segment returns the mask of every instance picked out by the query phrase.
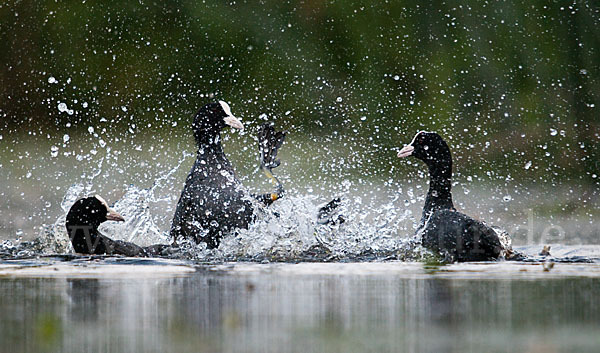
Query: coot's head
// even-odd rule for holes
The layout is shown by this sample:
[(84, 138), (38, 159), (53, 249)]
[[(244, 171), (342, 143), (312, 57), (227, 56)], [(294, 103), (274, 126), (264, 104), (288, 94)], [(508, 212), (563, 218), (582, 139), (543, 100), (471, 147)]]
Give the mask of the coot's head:
[(223, 101), (218, 101), (205, 105), (195, 114), (192, 127), (195, 135), (196, 141), (200, 143), (213, 142), (221, 130), (227, 126), (242, 130), (244, 127), (240, 120), (232, 115), (229, 105)]
[(438, 133), (421, 131), (416, 134), (411, 143), (403, 147), (399, 153), (398, 151), (398, 157), (404, 157), (413, 156), (425, 162), (429, 166), (448, 164), (451, 164), (451, 154), (448, 146)]
[(76, 201), (69, 211), (66, 218), (67, 226), (90, 226), (97, 228), (102, 223), (109, 220), (118, 221), (124, 221), (124, 218), (115, 211), (109, 207), (105, 200), (97, 195), (96, 196), (84, 198)]

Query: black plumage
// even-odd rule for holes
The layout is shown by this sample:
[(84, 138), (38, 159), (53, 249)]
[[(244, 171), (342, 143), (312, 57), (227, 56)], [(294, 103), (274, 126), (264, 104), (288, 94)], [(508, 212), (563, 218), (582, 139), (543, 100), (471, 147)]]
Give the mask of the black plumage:
[(439, 134), (432, 132), (418, 132), (409, 145), (405, 146), (398, 154), (399, 157), (413, 156), (425, 162), (429, 170), (430, 182), (429, 190), (427, 194), (420, 224), (417, 234), (422, 235), (422, 244), (430, 250), (454, 261), (479, 261), (494, 260), (509, 253), (508, 245), (504, 245), (498, 233), (492, 228), (483, 222), (457, 211), (454, 206), (451, 193), (452, 159), (449, 147)]
[(119, 240), (114, 240), (107, 237), (100, 233), (98, 229), (101, 223), (109, 220), (118, 221), (124, 221), (123, 217), (109, 207), (105, 201), (99, 196), (94, 196), (81, 199), (75, 202), (69, 211), (66, 217), (66, 225), (67, 233), (71, 242), (75, 252), (83, 254), (139, 256), (151, 256), (158, 255), (169, 246), (160, 244), (147, 247), (141, 247), (133, 243)]
[[(239, 228), (247, 228), (254, 218), (254, 199), (267, 205), (280, 197), (283, 191), (278, 182), (278, 192), (259, 195), (251, 195), (243, 188), (223, 150), (221, 143), (221, 130), (227, 126), (243, 129), (242, 123), (232, 115), (227, 103), (220, 101), (205, 105), (195, 114), (192, 125), (197, 147), (197, 158), (186, 180), (185, 185), (177, 205), (171, 228), (171, 235), (175, 241), (182, 238), (192, 239), (198, 242), (205, 242), (209, 248), (217, 248), (223, 235)], [(269, 171), (280, 164), (275, 155), (285, 139), (285, 132), (277, 132), (269, 125), (262, 125), (259, 135), (259, 144), (261, 155), (261, 167), (276, 181)]]

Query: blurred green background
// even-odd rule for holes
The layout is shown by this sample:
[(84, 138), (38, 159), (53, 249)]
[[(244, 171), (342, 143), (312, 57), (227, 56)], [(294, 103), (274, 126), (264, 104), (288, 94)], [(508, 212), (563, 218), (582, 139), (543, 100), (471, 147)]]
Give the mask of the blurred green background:
[[(452, 1), (417, 4), (411, 1), (134, 1), (26, 1), (4, 1), (0, 6), (0, 172), (7, 181), (0, 194), (8, 200), (0, 226), (13, 235), (28, 222), (27, 216), (17, 215), (23, 208), (54, 216), (67, 185), (90, 177), (92, 165), (101, 171), (93, 190), (115, 198), (126, 183), (151, 184), (157, 175), (173, 166), (184, 151), (194, 152), (189, 128), (191, 115), (208, 100), (225, 99), (248, 126), (248, 134), (231, 134), (228, 152), (241, 175), (250, 174), (256, 164), (252, 133), (261, 120), (269, 120), (290, 131), (280, 173), (292, 190), (336, 194), (340, 180), (347, 179), (351, 185), (362, 184), (364, 178), (392, 185), (421, 176), (414, 163), (398, 162), (392, 149), (410, 141), (418, 129), (437, 130), (449, 141), (455, 157), (458, 187), (474, 182), (487, 193), (491, 184), (525, 195), (538, 188), (567, 195), (568, 201), (543, 207), (547, 212), (571, 210), (585, 206), (585, 221), (591, 223), (598, 205), (600, 120), (597, 113), (600, 102), (600, 8), (595, 1), (554, 2), (542, 1)], [(176, 201), (191, 158), (176, 176), (168, 195)], [(500, 200), (507, 190), (497, 190)], [(321, 177), (334, 181), (319, 184)], [(321, 188), (312, 190), (310, 182)]]

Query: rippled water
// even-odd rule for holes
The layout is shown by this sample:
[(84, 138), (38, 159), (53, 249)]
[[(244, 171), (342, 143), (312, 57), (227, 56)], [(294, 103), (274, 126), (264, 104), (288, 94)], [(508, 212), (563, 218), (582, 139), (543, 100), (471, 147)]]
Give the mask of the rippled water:
[[(483, 352), (555, 352), (566, 351), (597, 352), (600, 305), (596, 298), (600, 282), (599, 264), (557, 264), (547, 272), (540, 263), (488, 263), (429, 266), (423, 263), (405, 262), (264, 264), (252, 263), (225, 263), (218, 265), (198, 265), (190, 261), (89, 257), (49, 258), (3, 261), (0, 265), (0, 338), (2, 351), (21, 352), (143, 351), (150, 352), (178, 351), (271, 352)], [(598, 253), (599, 249), (588, 249), (587, 254)]]

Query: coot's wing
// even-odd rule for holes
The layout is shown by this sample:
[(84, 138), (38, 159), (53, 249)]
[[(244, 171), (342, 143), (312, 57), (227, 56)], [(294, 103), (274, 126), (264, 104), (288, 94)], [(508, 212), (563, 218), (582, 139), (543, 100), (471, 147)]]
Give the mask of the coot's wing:
[(325, 205), (319, 208), (317, 216), (317, 223), (322, 224), (329, 224), (331, 225), (345, 223), (345, 218), (340, 212), (340, 206), (342, 202), (341, 197), (337, 197)]

